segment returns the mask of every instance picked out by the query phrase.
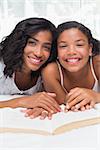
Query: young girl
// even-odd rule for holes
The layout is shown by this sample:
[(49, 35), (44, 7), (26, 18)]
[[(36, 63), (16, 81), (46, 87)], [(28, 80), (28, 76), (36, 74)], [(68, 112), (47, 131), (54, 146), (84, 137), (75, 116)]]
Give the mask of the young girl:
[(0, 107), (10, 107), (14, 108), (19, 107), (33, 108), (37, 107), (41, 108), (42, 111), (43, 107), (46, 110), (50, 112), (55, 112), (59, 111), (60, 107), (59, 106), (55, 100), (55, 94), (51, 93), (41, 92), (42, 88), (42, 85), (40, 73), (43, 66), (53, 59), (53, 56), (55, 56), (55, 51), (53, 47), (53, 42), (55, 39), (56, 28), (55, 27), (51, 22), (43, 18), (29, 18), (18, 23), (15, 28), (10, 35), (5, 38), (0, 44), (0, 94), (3, 95), (9, 94), (33, 95), (31, 96), (25, 96), (20, 98), (16, 98), (8, 101), (1, 101), (0, 103)]
[[(43, 81), (46, 91), (56, 93), (56, 101), (60, 104), (66, 104), (66, 106), (65, 110), (67, 111), (70, 109), (74, 111), (89, 109), (89, 108), (94, 107), (95, 103), (99, 103), (100, 101), (100, 42), (92, 37), (91, 31), (86, 27), (82, 24), (74, 21), (71, 21), (60, 24), (57, 29), (58, 34), (57, 37), (57, 47), (58, 57), (57, 61), (49, 64), (43, 69), (42, 74)], [(52, 80), (48, 77), (52, 74)]]

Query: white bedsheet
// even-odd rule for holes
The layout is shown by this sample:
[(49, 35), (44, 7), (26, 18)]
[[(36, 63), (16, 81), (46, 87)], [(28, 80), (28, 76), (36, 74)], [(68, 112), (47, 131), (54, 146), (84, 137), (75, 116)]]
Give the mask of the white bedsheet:
[[(32, 134), (14, 133), (0, 133), (0, 150), (13, 150), (11, 149), (18, 150), (99, 150), (100, 148), (100, 124), (96, 125), (88, 126), (87, 127), (76, 129), (73, 130), (60, 135), (51, 136), (40, 135)], [(0, 99), (8, 99), (11, 97), (9, 96), (5, 96), (7, 97), (0, 96)], [(98, 109), (100, 109), (100, 104), (97, 105)]]

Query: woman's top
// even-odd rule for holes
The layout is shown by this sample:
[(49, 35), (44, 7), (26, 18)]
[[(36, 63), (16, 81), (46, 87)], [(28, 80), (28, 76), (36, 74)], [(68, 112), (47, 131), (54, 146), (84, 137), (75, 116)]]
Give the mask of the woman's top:
[[(96, 76), (93, 68), (92, 59), (90, 59), (90, 64), (92, 73), (95, 80), (95, 81), (94, 85), (92, 89), (97, 92), (100, 92), (100, 88), (99, 83)], [(65, 89), (64, 84), (64, 79), (62, 71), (61, 66), (57, 60), (57, 63), (59, 70), (61, 82), (61, 84), (65, 92), (69, 92)]]
[(0, 95), (14, 95), (18, 94), (25, 95), (31, 95), (37, 92), (43, 91), (42, 90), (42, 80), (40, 75), (36, 83), (36, 85), (35, 85), (31, 88), (27, 90), (26, 90), (22, 91), (24, 90), (19, 90), (16, 84), (15, 83), (14, 78), (14, 74), (13, 77), (8, 77), (10, 76), (6, 77), (3, 72), (4, 70), (5, 65), (1, 59), (0, 61)]

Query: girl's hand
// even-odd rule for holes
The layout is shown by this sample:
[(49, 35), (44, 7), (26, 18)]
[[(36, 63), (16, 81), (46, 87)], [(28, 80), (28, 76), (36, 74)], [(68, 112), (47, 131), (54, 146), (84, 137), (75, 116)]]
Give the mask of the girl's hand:
[(20, 111), (25, 113), (25, 117), (30, 117), (28, 118), (33, 119), (40, 116), (40, 120), (41, 118), (42, 120), (46, 118), (47, 116), (49, 120), (50, 119), (51, 121), (52, 117), (53, 114), (47, 111), (42, 108), (37, 108), (39, 107), (31, 109), (22, 110)]
[(66, 97), (67, 101), (66, 108), (64, 109), (70, 110), (68, 109), (74, 110), (76, 111), (80, 109), (81, 110), (89, 109), (93, 107), (94, 107), (95, 103), (99, 102), (100, 100), (100, 93), (98, 93), (90, 89), (82, 88), (75, 88), (71, 90), (70, 91), (67, 95)]

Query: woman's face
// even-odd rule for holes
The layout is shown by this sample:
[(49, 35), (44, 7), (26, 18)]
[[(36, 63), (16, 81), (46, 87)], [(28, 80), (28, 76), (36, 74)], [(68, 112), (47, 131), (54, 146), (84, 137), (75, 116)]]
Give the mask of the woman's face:
[(30, 70), (34, 71), (38, 70), (47, 60), (49, 58), (51, 49), (52, 39), (52, 35), (50, 31), (41, 31), (39, 32), (30, 38), (28, 40), (25, 48), (24, 49), (24, 68), (27, 70), (32, 71)]
[(82, 69), (87, 63), (92, 52), (92, 46), (88, 43), (88, 39), (85, 34), (82, 33), (79, 29), (75, 28), (71, 28), (71, 29), (64, 30), (60, 35), (57, 41), (58, 53), (58, 58), (61, 64), (67, 71), (72, 72), (76, 72)]

